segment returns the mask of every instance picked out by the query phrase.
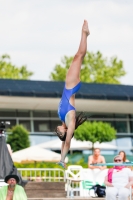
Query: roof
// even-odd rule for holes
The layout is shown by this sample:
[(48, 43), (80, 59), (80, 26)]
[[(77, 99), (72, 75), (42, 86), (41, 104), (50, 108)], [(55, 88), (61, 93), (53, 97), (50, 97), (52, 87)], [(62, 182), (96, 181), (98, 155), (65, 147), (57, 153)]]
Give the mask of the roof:
[[(61, 97), (64, 85), (64, 82), (58, 81), (42, 81), (24, 80), (0, 79), (0, 95), (3, 96), (32, 97), (44, 97), (57, 98)], [(82, 83), (81, 87), (79, 91), (76, 95), (76, 98), (82, 99), (86, 99), (111, 100), (133, 101), (133, 86), (127, 85), (104, 84), (93, 83)]]

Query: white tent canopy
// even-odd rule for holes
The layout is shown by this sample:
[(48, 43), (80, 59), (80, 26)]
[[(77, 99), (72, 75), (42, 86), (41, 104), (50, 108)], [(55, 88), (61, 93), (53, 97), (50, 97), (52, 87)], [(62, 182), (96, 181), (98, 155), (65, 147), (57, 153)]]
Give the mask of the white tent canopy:
[[(37, 146), (33, 146), (28, 148), (27, 148), (13, 153), (12, 156), (13, 162), (23, 163), (34, 162), (39, 162), (43, 161), (48, 162), (56, 162), (60, 161), (61, 157), (62, 156), (58, 153), (56, 153), (52, 151), (41, 148)], [(68, 158), (66, 158), (65, 162), (68, 162)]]
[[(74, 138), (72, 138), (71, 143), (70, 151), (71, 150), (85, 150), (92, 149), (92, 142), (82, 141), (77, 140)], [(54, 150), (61, 150), (61, 143), (62, 143), (59, 139), (55, 139), (57, 140), (54, 140), (47, 142), (42, 143), (36, 146), (40, 146), (38, 147)], [(101, 143), (97, 142), (94, 144), (94, 148), (99, 148), (103, 150), (105, 149), (108, 150), (116, 150), (117, 148), (117, 146), (111, 144), (105, 143)]]

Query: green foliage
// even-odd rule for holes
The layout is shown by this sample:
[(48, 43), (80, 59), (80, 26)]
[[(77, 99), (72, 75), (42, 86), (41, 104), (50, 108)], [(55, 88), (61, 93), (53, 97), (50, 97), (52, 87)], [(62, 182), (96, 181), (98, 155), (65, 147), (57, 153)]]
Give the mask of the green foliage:
[(10, 62), (10, 56), (5, 54), (6, 55), (2, 55), (0, 58), (0, 78), (9, 79), (29, 79), (29, 77), (33, 75), (33, 72), (28, 71), (26, 67), (27, 66), (23, 66), (19, 68), (14, 65)]
[(50, 78), (51, 80), (60, 81), (64, 81), (66, 77), (67, 70), (69, 69), (71, 62), (72, 64), (73, 57), (71, 57), (63, 56), (65, 57), (61, 59), (61, 65), (59, 64), (56, 65), (54, 69), (54, 72), (51, 72)]
[[(31, 171), (33, 172), (29, 171), (23, 170), (21, 175), (24, 177), (27, 176), (32, 177), (32, 180), (36, 179), (33, 177), (37, 177), (38, 175), (38, 177), (42, 176), (49, 177), (50, 174), (50, 177), (55, 177), (55, 176), (58, 177), (59, 175), (58, 171), (51, 171), (49, 174), (49, 171), (45, 171), (45, 168), (61, 168), (59, 169), (63, 170), (63, 168), (55, 163), (51, 163), (47, 162), (49, 163), (43, 162), (35, 162), (37, 163), (23, 164), (15, 163), (15, 166), (18, 168), (23, 168), (27, 169), (28, 168), (40, 168), (44, 169), (44, 170), (40, 172), (41, 171)], [(64, 177), (64, 173), (61, 170), (60, 174), (60, 177)], [(55, 181), (55, 178), (53, 179), (51, 179), (51, 181)], [(45, 181), (49, 180), (45, 178)]]
[(84, 158), (84, 154), (77, 152), (79, 153), (76, 152), (70, 155), (68, 155), (69, 160), (68, 165), (80, 165), (85, 168), (88, 168), (88, 162), (86, 162)]
[(74, 136), (77, 140), (86, 141), (91, 141), (93, 144), (98, 141), (99, 143), (112, 141), (112, 140), (116, 138), (116, 131), (113, 127), (112, 128), (110, 124), (102, 122), (86, 122), (84, 123), (80, 126), (79, 126), (77, 130), (75, 130)]
[[(126, 74), (126, 73), (123, 67), (123, 62), (116, 57), (111, 57), (110, 59), (104, 58), (102, 54), (99, 51), (95, 53), (95, 54), (91, 52), (87, 52), (83, 62), (82, 64), (82, 68), (80, 74), (80, 78), (82, 82), (102, 83), (120, 84), (120, 83), (119, 79)], [(55, 67), (53, 72), (51, 72), (50, 78), (51, 80), (60, 81), (65, 81), (67, 71), (73, 59), (73, 57), (71, 57), (63, 56), (65, 57), (61, 59), (61, 64), (57, 64)]]
[(76, 162), (76, 165), (80, 165), (84, 168), (88, 168), (88, 162), (86, 162), (85, 163), (84, 158), (83, 158)]
[(17, 125), (13, 127), (11, 128), (13, 129), (9, 130), (10, 133), (8, 134), (7, 143), (9, 143), (11, 146), (14, 152), (28, 147), (30, 146), (29, 134), (27, 130), (21, 125)]
[(34, 163), (25, 163), (27, 164), (19, 163), (15, 163), (15, 166), (18, 168), (61, 168), (61, 169), (63, 168), (55, 163), (49, 162), (36, 162)]

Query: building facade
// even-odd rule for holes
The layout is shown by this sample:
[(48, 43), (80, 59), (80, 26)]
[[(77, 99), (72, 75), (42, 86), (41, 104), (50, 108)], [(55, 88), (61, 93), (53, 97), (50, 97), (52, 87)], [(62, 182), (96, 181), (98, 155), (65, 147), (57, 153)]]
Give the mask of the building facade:
[[(0, 79), (0, 121), (10, 121), (10, 126), (13, 126), (17, 124), (22, 124), (30, 133), (31, 146), (40, 143), (51, 140), (56, 138), (54, 131), (55, 127), (60, 124), (60, 121), (57, 114), (57, 110), (61, 95), (63, 90), (64, 84), (63, 82), (37, 81), (10, 80), (9, 80)], [(125, 149), (128, 154), (132, 154), (133, 146), (133, 86), (118, 85), (96, 84), (82, 83), (82, 86), (80, 90), (76, 95), (76, 108), (77, 112), (84, 111), (89, 118), (87, 120), (94, 121), (101, 121), (110, 123), (117, 131), (117, 139), (110, 143), (117, 145), (118, 149)]]

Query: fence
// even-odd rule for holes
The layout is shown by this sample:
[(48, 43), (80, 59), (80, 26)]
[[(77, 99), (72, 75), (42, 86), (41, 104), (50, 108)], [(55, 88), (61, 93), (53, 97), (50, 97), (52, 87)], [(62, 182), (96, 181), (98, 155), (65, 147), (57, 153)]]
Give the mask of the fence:
[(21, 174), (22, 178), (27, 180), (39, 182), (39, 181), (52, 182), (63, 182), (64, 180), (64, 170), (63, 170), (59, 168), (42, 168), (44, 169), (38, 168), (18, 168), (19, 173)]

